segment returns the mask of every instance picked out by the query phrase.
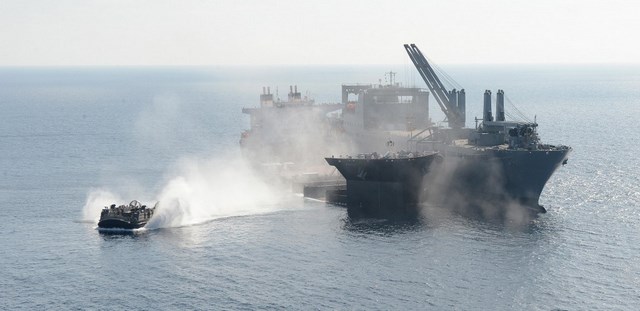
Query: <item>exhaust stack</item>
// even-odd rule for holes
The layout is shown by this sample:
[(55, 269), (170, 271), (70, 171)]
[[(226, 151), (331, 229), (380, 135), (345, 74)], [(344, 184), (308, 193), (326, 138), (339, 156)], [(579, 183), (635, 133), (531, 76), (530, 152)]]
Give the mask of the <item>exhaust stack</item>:
[(456, 89), (452, 89), (452, 90), (447, 93), (449, 93), (448, 95), (449, 101), (453, 106), (457, 107), (458, 97), (458, 93)]
[(457, 101), (457, 106), (461, 116), (461, 122), (463, 125), (466, 124), (466, 98), (465, 91), (466, 90), (462, 89), (458, 92)]
[(484, 97), (484, 106), (483, 117), (483, 121), (493, 121), (493, 119), (491, 107), (491, 91), (489, 90), (485, 90)]
[(504, 91), (502, 90), (498, 90), (496, 96), (496, 121), (505, 121), (504, 97)]
[(466, 122), (466, 95), (464, 89), (458, 90), (454, 89), (448, 92), (449, 102), (458, 110), (460, 118), (460, 122), (463, 127)]
[(273, 105), (273, 96), (270, 92), (270, 87), (263, 87), (262, 94), (260, 95), (260, 99), (261, 107), (272, 107)]

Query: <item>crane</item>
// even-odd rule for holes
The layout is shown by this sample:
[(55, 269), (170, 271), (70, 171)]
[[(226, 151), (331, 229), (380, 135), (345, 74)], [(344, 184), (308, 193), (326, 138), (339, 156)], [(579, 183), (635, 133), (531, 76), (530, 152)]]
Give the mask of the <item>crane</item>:
[(455, 89), (450, 92), (444, 86), (423, 54), (415, 44), (405, 44), (404, 46), (409, 56), (434, 97), (445, 115), (448, 123), (451, 128), (462, 128), (465, 124), (465, 101), (464, 90), (460, 90), (460, 94), (456, 92)]

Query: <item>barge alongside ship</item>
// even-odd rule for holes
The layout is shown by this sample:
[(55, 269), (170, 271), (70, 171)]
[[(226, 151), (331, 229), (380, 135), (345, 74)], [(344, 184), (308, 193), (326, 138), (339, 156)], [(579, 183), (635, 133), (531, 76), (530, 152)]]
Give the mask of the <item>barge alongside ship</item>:
[(415, 154), (406, 152), (390, 153), (379, 157), (377, 153), (367, 154), (362, 154), (356, 157), (325, 158), (328, 164), (335, 167), (346, 180), (346, 188), (342, 202), (352, 211), (368, 216), (395, 217), (417, 216), (422, 195), (428, 185), (423, 184), (424, 176), (428, 174), (432, 167), (441, 163), (442, 159), (437, 153), (423, 154)]

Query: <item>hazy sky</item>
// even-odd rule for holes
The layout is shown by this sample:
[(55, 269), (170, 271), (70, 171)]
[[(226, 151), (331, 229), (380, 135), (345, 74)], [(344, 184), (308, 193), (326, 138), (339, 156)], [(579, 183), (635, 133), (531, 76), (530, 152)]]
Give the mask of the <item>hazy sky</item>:
[(0, 0), (0, 65), (214, 65), (263, 64), (268, 65), (291, 64), (403, 64), (407, 59), (402, 43), (416, 43), (424, 53), (439, 63), (640, 63), (640, 1), (609, 0), (605, 1), (541, 0), (415, 0), (357, 1), (335, 0), (310, 1), (292, 0), (238, 0), (232, 1), (192, 0)]

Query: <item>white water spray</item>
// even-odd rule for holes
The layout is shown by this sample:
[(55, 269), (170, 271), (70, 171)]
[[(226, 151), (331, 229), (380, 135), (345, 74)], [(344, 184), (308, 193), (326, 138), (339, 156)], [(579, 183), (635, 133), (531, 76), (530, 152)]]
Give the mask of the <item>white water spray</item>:
[(122, 200), (120, 196), (109, 191), (105, 189), (92, 189), (88, 195), (85, 205), (83, 209), (83, 216), (82, 220), (84, 221), (97, 223), (100, 216), (101, 211), (103, 207), (108, 206), (115, 203), (122, 202)]
[(268, 212), (277, 209), (276, 205), (281, 199), (278, 191), (257, 176), (247, 163), (240, 158), (225, 158), (202, 161), (187, 160), (181, 163), (178, 175), (170, 180), (158, 196), (159, 205), (156, 213), (147, 226), (149, 228), (172, 227), (190, 225), (222, 217), (235, 216)]
[[(269, 183), (255, 173), (247, 162), (238, 157), (223, 157), (210, 160), (197, 160), (191, 159), (181, 161), (154, 201), (146, 202), (150, 206), (159, 202), (154, 215), (145, 227), (150, 229), (186, 226), (206, 222), (217, 218), (264, 213), (274, 211), (282, 207), (278, 204), (286, 193), (282, 191), (278, 191), (277, 186)], [(101, 208), (114, 203), (119, 204), (124, 204), (119, 195), (103, 190), (93, 190), (89, 195), (84, 209), (85, 219), (98, 219)]]

